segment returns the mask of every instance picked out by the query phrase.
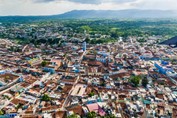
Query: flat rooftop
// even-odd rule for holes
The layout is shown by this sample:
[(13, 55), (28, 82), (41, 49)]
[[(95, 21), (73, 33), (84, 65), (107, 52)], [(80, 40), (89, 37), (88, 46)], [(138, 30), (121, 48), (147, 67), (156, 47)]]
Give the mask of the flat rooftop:
[(83, 96), (83, 94), (84, 94), (87, 87), (87, 85), (81, 84), (77, 84), (71, 94), (73, 96)]

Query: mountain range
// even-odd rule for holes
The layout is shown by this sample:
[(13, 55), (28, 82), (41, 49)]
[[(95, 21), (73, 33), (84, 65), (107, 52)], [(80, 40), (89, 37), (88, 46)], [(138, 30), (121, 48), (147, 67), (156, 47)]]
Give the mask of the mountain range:
[(176, 11), (164, 10), (144, 10), (130, 9), (128, 10), (75, 10), (61, 14), (56, 15), (42, 16), (1, 16), (0, 18), (0, 22), (6, 22), (27, 21), (45, 20), (52, 19), (119, 19), (130, 18), (134, 19), (145, 18), (177, 18), (177, 13)]
[(177, 12), (173, 11), (154, 10), (140, 10), (133, 9), (129, 10), (76, 10), (65, 13), (60, 15), (56, 15), (57, 17), (64, 18), (118, 18), (116, 19), (123, 18), (168, 18), (177, 17)]

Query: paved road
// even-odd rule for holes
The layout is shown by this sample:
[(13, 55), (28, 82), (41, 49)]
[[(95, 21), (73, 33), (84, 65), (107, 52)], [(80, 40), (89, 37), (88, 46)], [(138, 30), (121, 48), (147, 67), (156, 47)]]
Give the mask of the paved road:
[(71, 93), (74, 89), (76, 85), (77, 84), (80, 77), (79, 75), (76, 80), (68, 94), (68, 95), (65, 100), (63, 104), (61, 109), (64, 110), (65, 110), (65, 107), (69, 99)]
[[(65, 110), (66, 104), (68, 103), (71, 92), (73, 91), (79, 80), (80, 76), (80, 74), (79, 74), (71, 89), (68, 94), (68, 95), (65, 100), (63, 104), (61, 109), (64, 110)], [(79, 64), (81, 64), (83, 57), (87, 52), (88, 51), (84, 51), (82, 55), (79, 60)]]
[(12, 86), (6, 89), (1, 91), (0, 94), (0, 95), (8, 91), (14, 87), (19, 85), (21, 83), (17, 83)]

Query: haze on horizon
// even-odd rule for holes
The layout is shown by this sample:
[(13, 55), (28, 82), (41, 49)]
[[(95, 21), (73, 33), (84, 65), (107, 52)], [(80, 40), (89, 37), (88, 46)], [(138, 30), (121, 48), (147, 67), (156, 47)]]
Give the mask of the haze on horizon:
[(23, 16), (32, 15), (48, 15), (59, 14), (73, 10), (117, 10), (130, 9), (134, 9), (159, 10), (172, 10), (177, 11), (177, 0), (0, 0), (0, 16), (17, 15), (25, 15)]

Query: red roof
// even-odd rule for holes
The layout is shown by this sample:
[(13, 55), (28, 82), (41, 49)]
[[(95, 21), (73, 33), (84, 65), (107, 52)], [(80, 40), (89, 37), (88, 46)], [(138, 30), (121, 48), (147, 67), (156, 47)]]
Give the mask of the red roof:
[(105, 114), (106, 114), (100, 106), (96, 103), (92, 104), (88, 104), (87, 107), (91, 113), (93, 111), (97, 113), (101, 116), (105, 116)]

